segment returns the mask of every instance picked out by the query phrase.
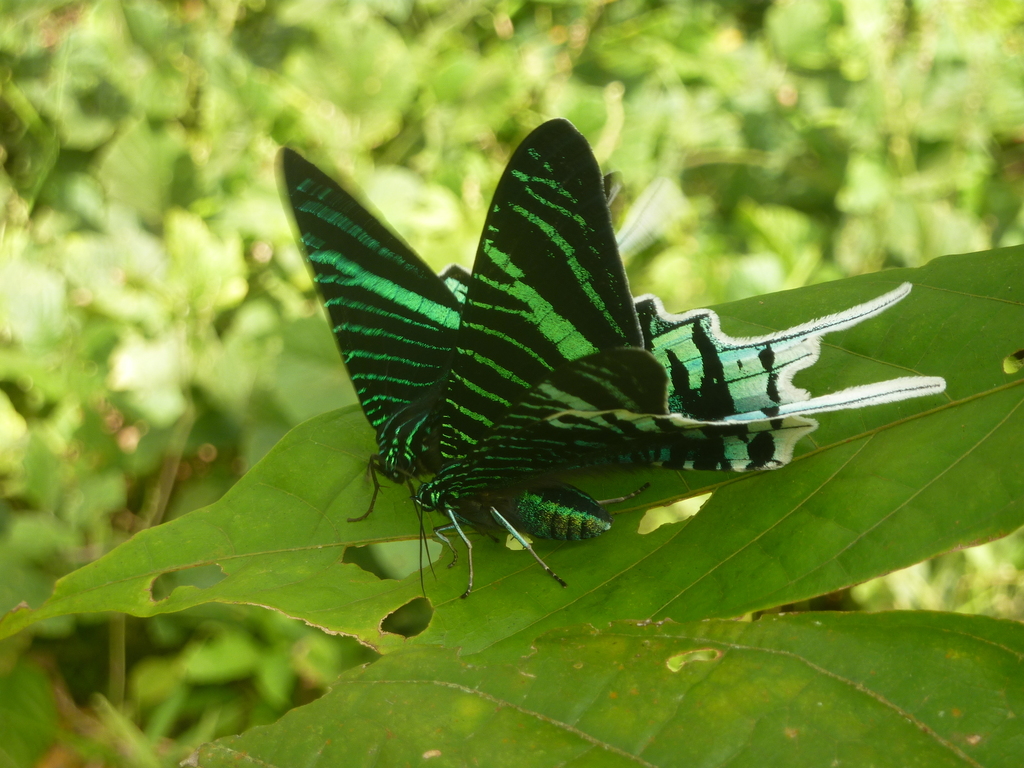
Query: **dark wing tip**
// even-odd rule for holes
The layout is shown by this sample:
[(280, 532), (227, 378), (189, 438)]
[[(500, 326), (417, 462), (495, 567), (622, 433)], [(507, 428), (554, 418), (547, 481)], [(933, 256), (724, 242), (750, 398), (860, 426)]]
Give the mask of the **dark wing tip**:
[(552, 134), (563, 133), (574, 136), (583, 136), (568, 119), (560, 117), (548, 120), (544, 122), (532, 131), (528, 136), (543, 136), (548, 133)]
[(282, 147), (278, 153), (277, 164), (289, 192), (291, 192), (300, 181), (311, 176), (325, 176), (318, 168), (296, 151), (288, 147)]

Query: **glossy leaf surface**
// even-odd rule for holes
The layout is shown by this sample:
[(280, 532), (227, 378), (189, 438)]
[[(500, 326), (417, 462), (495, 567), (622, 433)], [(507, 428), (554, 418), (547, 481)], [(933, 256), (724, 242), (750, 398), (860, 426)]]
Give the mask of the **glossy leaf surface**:
[(765, 617), (753, 623), (722, 621), (637, 625), (633, 623), (556, 630), (537, 639), (534, 652), (525, 657), (499, 658), (492, 652), (462, 661), (451, 651), (423, 647), (392, 654), (367, 667), (347, 673), (318, 701), (289, 713), (277, 723), (203, 746), (192, 762), (203, 766), (408, 765), (571, 766), (777, 766), (868, 765), (877, 766), (1018, 766), (1024, 694), (1018, 683), (1024, 656), (1024, 630), (1019, 623), (952, 614), (895, 612), (887, 614), (821, 614)]

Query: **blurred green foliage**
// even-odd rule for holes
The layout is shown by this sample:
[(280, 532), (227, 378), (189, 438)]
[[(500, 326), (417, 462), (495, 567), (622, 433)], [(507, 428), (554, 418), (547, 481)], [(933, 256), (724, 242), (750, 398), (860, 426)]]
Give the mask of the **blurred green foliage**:
[[(471, 262), (487, 201), (510, 149), (539, 121), (566, 116), (590, 138), (601, 164), (622, 174), (626, 200), (658, 175), (682, 190), (679, 214), (657, 245), (631, 258), (634, 292), (654, 291), (676, 310), (899, 265), (916, 266), (937, 255), (1024, 243), (1024, 7), (1016, 0), (801, 0), (776, 2), (330, 0), (0, 0), (0, 610), (40, 604), (56, 580), (142, 529), (216, 500), (293, 425), (322, 411), (354, 402), (313, 296), (274, 178), (276, 149), (286, 143), (305, 153), (367, 198), (398, 233), (437, 268), (451, 261)], [(0, 710), (34, 700), (42, 712), (59, 711), (59, 744), (51, 748), (57, 715), (40, 715), (16, 745), (3, 744), (5, 765), (33, 766), (49, 748), (110, 765), (170, 765), (199, 742), (263, 722), (320, 692), (339, 670), (368, 658), (359, 647), (256, 610), (206, 610), (145, 621), (53, 622), (0, 648)], [(893, 603), (1023, 617), (1024, 555), (1018, 538), (914, 568), (863, 588), (854, 597), (876, 609)], [(41, 687), (41, 669), (56, 683), (57, 699)]]

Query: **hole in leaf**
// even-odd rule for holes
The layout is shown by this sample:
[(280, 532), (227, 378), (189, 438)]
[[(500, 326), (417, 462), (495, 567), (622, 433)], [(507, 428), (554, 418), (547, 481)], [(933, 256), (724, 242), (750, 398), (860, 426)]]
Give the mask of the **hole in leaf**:
[(226, 575), (217, 563), (210, 563), (166, 572), (158, 576), (151, 582), (150, 589), (151, 595), (154, 602), (162, 601), (171, 595), (174, 590), (180, 587), (190, 586), (199, 589), (206, 589), (215, 585), (224, 579)]
[(422, 597), (417, 597), (389, 614), (381, 623), (381, 631), (406, 637), (412, 637), (424, 631), (429, 624), (433, 614), (433, 609), (429, 601)]
[[(421, 542), (417, 539), (404, 541), (384, 542), (360, 546), (350, 546), (346, 548), (341, 561), (355, 565), (383, 580), (400, 580), (421, 569)], [(442, 548), (438, 542), (428, 540), (422, 558), (422, 567), (426, 568), (439, 557)]]
[(705, 662), (716, 661), (722, 657), (722, 651), (715, 649), (698, 649), (677, 654), (670, 657), (666, 660), (666, 665), (669, 670), (673, 672), (678, 672), (687, 664), (697, 662)]
[(349, 546), (345, 548), (342, 558), (342, 562), (355, 565), (380, 579), (385, 579), (389, 578), (381, 566), (376, 559), (370, 545), (362, 546)]
[(1013, 374), (1019, 372), (1024, 366), (1024, 349), (1021, 349), (1007, 356), (1003, 361), (1003, 369), (1006, 374)]
[(438, 542), (428, 539), (426, 543), (426, 549), (422, 551), (422, 542), (418, 539), (413, 540), (389, 542), (370, 545), (375, 557), (390, 578), (397, 579), (402, 579), (409, 575), (419, 571), (421, 567), (428, 568), (430, 563), (438, 559), (442, 551), (442, 545)]
[(695, 515), (711, 497), (711, 492), (682, 500), (666, 506), (656, 507), (649, 509), (641, 520), (638, 529), (638, 534), (647, 534), (652, 532), (663, 525), (681, 522)]

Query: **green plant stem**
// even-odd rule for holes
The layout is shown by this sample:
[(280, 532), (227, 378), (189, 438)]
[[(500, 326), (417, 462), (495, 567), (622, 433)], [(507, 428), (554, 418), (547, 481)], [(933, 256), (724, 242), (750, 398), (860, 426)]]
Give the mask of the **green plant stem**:
[(144, 528), (159, 525), (163, 518), (173, 489), (184, 450), (196, 418), (195, 406), (190, 400), (184, 413), (180, 416), (169, 444), (169, 449), (163, 461), (156, 485), (147, 495), (142, 516)]
[(109, 619), (109, 653), (108, 698), (115, 709), (122, 710), (124, 703), (126, 667), (125, 613), (112, 613)]

